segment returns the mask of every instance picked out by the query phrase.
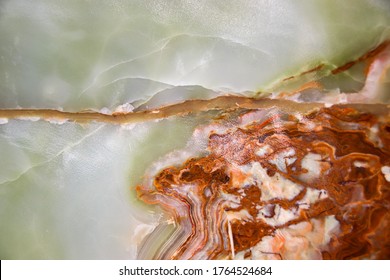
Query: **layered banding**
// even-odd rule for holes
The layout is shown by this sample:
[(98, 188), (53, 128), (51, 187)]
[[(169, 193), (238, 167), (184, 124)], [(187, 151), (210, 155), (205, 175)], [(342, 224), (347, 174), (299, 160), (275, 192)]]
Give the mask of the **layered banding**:
[(277, 107), (264, 109), (236, 109), (219, 114), (207, 125), (199, 126), (187, 148), (168, 155), (156, 163), (145, 176), (144, 183), (137, 188), (139, 197), (148, 204), (157, 204), (171, 216), (176, 229), (175, 236), (161, 245), (162, 252), (152, 257), (174, 259), (388, 259), (390, 255), (390, 135), (389, 109), (375, 112), (373, 105), (353, 106), (335, 105), (330, 107), (320, 107), (304, 112), (286, 112)]

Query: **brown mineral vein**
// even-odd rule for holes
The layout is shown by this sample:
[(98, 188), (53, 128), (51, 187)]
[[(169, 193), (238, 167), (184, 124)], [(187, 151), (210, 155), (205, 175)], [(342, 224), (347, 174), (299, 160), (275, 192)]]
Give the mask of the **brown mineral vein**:
[[(80, 123), (90, 122), (92, 121), (118, 124), (139, 122), (189, 114), (190, 113), (203, 112), (213, 110), (228, 110), (240, 108), (245, 109), (264, 109), (276, 107), (286, 112), (294, 112), (309, 113), (317, 109), (325, 107), (323, 103), (297, 103), (293, 101), (285, 100), (259, 99), (246, 97), (232, 96), (222, 96), (208, 100), (191, 100), (181, 103), (167, 106), (152, 110), (135, 112), (123, 113), (115, 112), (110, 115), (92, 111), (84, 112), (70, 112), (48, 109), (0, 109), (0, 118), (14, 119), (23, 118), (40, 118), (44, 120), (51, 120), (51, 119), (72, 121)], [(390, 105), (380, 104), (371, 105), (363, 104), (349, 104), (348, 107), (358, 109), (363, 107), (368, 113), (379, 114), (389, 114)], [(342, 109), (345, 105), (337, 105)]]
[[(308, 70), (302, 72), (295, 75), (289, 76), (280, 81), (283, 83), (286, 82), (294, 81), (296, 82), (298, 78), (311, 73), (319, 73), (322, 71), (327, 71), (326, 69), (330, 67), (336, 67), (335, 69), (331, 70), (330, 75), (336, 75), (342, 73), (348, 70), (354, 66), (359, 63), (365, 63), (365, 73), (366, 79), (368, 74), (370, 66), (380, 55), (387, 50), (390, 45), (390, 41), (386, 40), (380, 44), (365, 53), (359, 57), (351, 61), (349, 61), (340, 66), (334, 65), (330, 65), (321, 63), (314, 67)], [(310, 89), (319, 88), (321, 89), (323, 85), (318, 81), (311, 81), (306, 83), (302, 85), (298, 85), (298, 88), (295, 89), (288, 92), (284, 92), (280, 93), (279, 98), (282, 97), (282, 98), (293, 95), (302, 90)]]
[[(179, 225), (187, 220), (192, 232), (173, 257), (186, 259), (206, 256), (210, 258), (226, 258), (240, 252), (250, 255), (257, 250), (255, 246), (267, 238), (273, 242), (268, 241), (269, 253), (278, 254), (281, 258), (299, 256), (289, 250), (295, 246), (284, 247), (284, 242), (292, 242), (300, 230), (299, 243), (305, 240), (306, 230), (321, 228), (319, 221), (332, 217), (337, 224), (327, 243), (317, 248), (324, 259), (388, 259), (390, 255), (390, 182), (383, 168), (390, 166), (389, 112), (387, 107), (378, 107), (374, 114), (370, 113), (376, 107), (357, 105), (360, 110), (347, 105), (338, 105), (328, 108), (322, 108), (300, 118), (280, 111), (280, 117), (275, 119), (273, 113), (244, 127), (232, 126), (227, 131), (209, 132), (208, 155), (186, 160), (182, 165), (165, 167), (156, 175), (152, 186), (137, 186), (138, 196), (147, 203), (159, 204), (168, 211), (173, 211)], [(284, 171), (273, 159), (287, 151), (295, 151), (292, 155), (285, 154)], [(282, 190), (286, 183), (289, 189), (300, 188), (294, 197), (285, 196)], [(254, 153), (260, 147), (269, 147), (265, 154)], [(175, 212), (177, 204), (186, 210), (180, 214)], [(305, 163), (311, 155), (317, 156), (309, 165)], [(236, 124), (233, 113), (231, 119), (223, 120)], [(259, 116), (255, 110), (243, 113)], [(295, 232), (294, 238), (288, 237), (290, 229)], [(317, 239), (322, 240), (321, 231), (317, 231)], [(267, 198), (267, 194), (276, 190), (272, 197)], [(168, 204), (173, 201), (177, 202), (173, 207)], [(318, 197), (311, 201), (317, 191)], [(222, 236), (216, 241), (213, 236)], [(282, 219), (283, 213), (290, 213)], [(288, 163), (287, 158), (295, 160)], [(305, 122), (310, 128), (304, 127)]]
[(375, 48), (366, 53), (357, 59), (353, 61), (351, 61), (333, 70), (332, 69), (332, 74), (337, 74), (345, 71), (349, 69), (357, 63), (364, 61), (368, 61), (368, 63), (371, 63), (373, 59), (390, 45), (390, 41), (385, 41), (379, 45)]

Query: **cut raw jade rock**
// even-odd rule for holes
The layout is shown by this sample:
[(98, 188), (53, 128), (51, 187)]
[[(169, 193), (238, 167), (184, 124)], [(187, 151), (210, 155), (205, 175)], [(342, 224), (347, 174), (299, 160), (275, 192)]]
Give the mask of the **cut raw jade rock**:
[[(43, 108), (62, 109), (66, 111), (95, 110), (105, 109), (113, 112), (118, 106), (128, 103), (137, 107), (159, 94), (173, 104), (184, 99), (206, 98), (233, 93), (248, 96), (264, 95), (294, 88), (303, 83), (331, 75), (332, 70), (357, 59), (387, 39), (390, 34), (390, 2), (386, 0), (352, 0), (348, 1), (326, 0), (284, 1), (275, 5), (274, 1), (152, 1), (76, 1), (42, 0), (32, 2), (23, 0), (2, 0), (0, 6), (0, 108)], [(353, 81), (361, 79), (356, 71), (352, 75), (338, 76), (340, 87), (352, 82), (346, 89), (354, 89)], [(307, 73), (297, 81), (279, 84), (284, 80), (303, 73)], [(332, 90), (339, 88), (336, 83), (326, 85)], [(163, 99), (160, 104), (167, 105)]]
[(337, 0), (271, 1), (129, 1), (2, 0), (0, 7), (0, 259), (390, 259), (390, 2), (386, 0)]

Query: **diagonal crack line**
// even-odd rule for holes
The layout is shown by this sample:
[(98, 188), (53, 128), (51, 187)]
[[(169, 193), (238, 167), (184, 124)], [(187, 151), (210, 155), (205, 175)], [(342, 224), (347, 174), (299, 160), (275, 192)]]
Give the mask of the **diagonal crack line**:
[[(246, 49), (250, 50), (263, 55), (271, 57), (272, 55), (268, 52), (252, 46), (247, 45), (242, 42), (237, 41), (221, 36), (216, 36), (196, 34), (179, 33), (181, 34), (176, 34), (162, 39), (156, 42), (156, 44), (162, 44), (156, 49), (149, 52), (145, 54), (121, 61), (110, 66), (101, 71), (93, 78), (91, 83), (79, 94), (79, 97), (84, 94), (95, 85), (98, 81), (99, 77), (100, 77), (111, 70), (126, 64), (135, 62), (139, 60), (147, 58), (153, 55), (163, 51), (165, 49), (171, 44), (173, 40), (183, 37), (196, 38), (202, 38), (221, 41), (230, 44), (234, 44)], [(110, 83), (103, 85), (106, 86), (114, 82), (110, 82)], [(115, 81), (120, 79), (116, 79)]]
[(128, 75), (130, 76), (125, 76), (115, 79), (112, 81), (103, 85), (98, 87), (98, 89), (109, 86), (119, 81), (128, 80), (142, 80), (148, 82), (156, 83), (157, 84), (161, 84), (161, 86), (172, 87), (178, 86), (177, 85), (166, 83), (166, 82), (155, 79), (149, 78), (142, 76), (132, 76)]
[(211, 35), (194, 34), (184, 33), (179, 33), (163, 39), (157, 42), (163, 41), (167, 41), (166, 45), (167, 44), (169, 43), (174, 39), (176, 39), (181, 37), (200, 38), (211, 39), (221, 41), (228, 43), (237, 45), (246, 49), (251, 50), (263, 55), (272, 56), (274, 56), (270, 53), (266, 51), (244, 43), (239, 41), (224, 37), (225, 36)]
[(87, 139), (95, 134), (107, 124), (102, 124), (97, 128), (86, 135), (79, 140), (67, 146), (58, 152), (57, 154), (50, 158), (44, 161), (37, 164), (31, 166), (18, 175), (16, 178), (11, 179), (0, 182), (0, 186), (17, 181), (18, 180), (25, 175), (34, 168), (39, 167), (48, 163), (52, 161), (61, 155), (65, 152), (72, 149), (76, 147), (82, 143)]
[(153, 55), (162, 51), (167, 47), (173, 38), (166, 42), (161, 46), (157, 49), (140, 56), (139, 56), (129, 59), (122, 61), (110, 66), (97, 74), (93, 79), (92, 83), (85, 88), (80, 94), (79, 96), (80, 96), (85, 93), (97, 83), (98, 78), (107, 72), (113, 69), (122, 65), (136, 61), (140, 59), (143, 59)]

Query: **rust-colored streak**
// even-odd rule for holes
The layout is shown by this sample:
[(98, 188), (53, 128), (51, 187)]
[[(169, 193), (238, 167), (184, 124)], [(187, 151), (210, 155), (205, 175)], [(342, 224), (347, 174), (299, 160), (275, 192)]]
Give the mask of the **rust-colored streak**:
[(370, 60), (376, 56), (384, 50), (390, 43), (389, 41), (388, 41), (381, 43), (381, 44), (372, 50), (366, 53), (357, 59), (353, 61), (347, 63), (333, 70), (332, 69), (332, 74), (338, 74), (345, 71), (349, 69), (357, 63), (364, 61), (366, 61), (370, 62)]
[[(252, 109), (264, 109), (277, 107), (286, 112), (295, 112), (308, 113), (316, 109), (324, 107), (322, 103), (297, 103), (292, 101), (286, 100), (258, 99), (236, 96), (221, 96), (216, 98), (208, 100), (189, 100), (182, 103), (163, 107), (152, 111), (141, 111), (108, 115), (97, 112), (69, 112), (46, 109), (0, 109), (0, 118), (12, 119), (29, 118), (40, 118), (44, 120), (49, 120), (53, 119), (60, 120), (64, 120), (81, 123), (94, 122), (101, 122), (115, 124), (135, 123), (136, 122), (153, 120), (175, 116), (182, 116), (191, 113), (196, 113), (214, 110)], [(383, 104), (379, 104), (368, 107), (363, 104), (352, 104), (351, 107), (356, 108), (363, 106), (371, 113), (375, 114), (389, 110), (390, 106)]]
[(316, 72), (322, 69), (324, 66), (325, 65), (321, 64), (309, 70), (303, 72), (299, 75), (301, 76), (311, 73)]
[(359, 58), (358, 60), (350, 62), (347, 63), (333, 70), (332, 69), (332, 74), (338, 74), (343, 72), (349, 69), (357, 63), (359, 62)]
[(290, 76), (288, 77), (283, 79), (282, 81), (287, 81), (291, 80), (295, 78), (295, 76)]
[[(325, 259), (358, 259), (367, 258), (390, 259), (390, 183), (382, 171), (384, 166), (390, 166), (389, 113), (385, 110), (382, 115), (345, 105), (317, 109), (304, 116), (282, 111), (267, 118), (244, 125), (239, 125), (236, 120), (217, 120), (236, 124), (223, 133), (210, 132), (207, 156), (189, 159), (180, 166), (166, 168), (156, 175), (152, 187), (141, 186), (137, 188), (139, 196), (147, 203), (158, 203), (175, 216), (178, 222), (190, 219), (192, 231), (173, 258), (228, 258), (242, 251), (247, 258), (254, 255), (254, 247), (267, 237), (274, 237), (273, 252), (262, 252), (263, 255), (274, 255), (282, 259), (286, 252), (282, 245), (287, 242), (280, 233), (295, 225), (335, 216), (340, 230), (322, 248), (320, 255)], [(274, 178), (280, 178), (303, 188), (291, 199), (281, 195), (265, 199), (270, 187), (279, 192), (283, 184)], [(257, 175), (257, 181), (251, 180), (246, 170), (252, 166), (266, 170), (266, 174)], [(315, 156), (314, 165), (320, 167), (320, 174), (310, 173), (306, 163), (311, 154)], [(274, 223), (282, 211), (291, 211), (296, 216), (284, 222)], [(318, 190), (318, 198), (308, 206), (303, 206), (307, 194)], [(166, 202), (176, 200), (187, 211), (184, 216)], [(274, 158), (283, 153), (288, 155), (277, 164)], [(244, 114), (256, 113), (256, 110), (241, 110), (240, 120)], [(265, 149), (263, 153), (255, 153), (261, 148)], [(280, 163), (286, 167), (281, 170)]]
[(310, 89), (321, 89), (322, 87), (322, 85), (318, 82), (314, 81), (310, 81), (310, 82), (305, 83), (302, 85), (298, 87), (298, 88), (288, 92), (281, 92), (278, 97), (280, 99), (292, 96), (300, 92)]
[(305, 71), (296, 76), (290, 76), (286, 78), (285, 78), (281, 81), (288, 81), (293, 79), (297, 77), (303, 76), (308, 74), (311, 73), (319, 71), (324, 67), (324, 64), (319, 64), (319, 65), (315, 67)]
[(190, 100), (177, 104), (162, 107), (158, 109), (125, 113), (115, 113), (108, 115), (97, 112), (69, 112), (47, 109), (0, 109), (0, 118), (12, 119), (27, 118), (40, 118), (44, 120), (56, 119), (61, 120), (65, 120), (82, 123), (95, 121), (116, 124), (130, 123), (165, 118), (173, 116), (182, 116), (191, 113), (203, 112), (211, 110), (228, 110), (240, 108), (250, 109), (267, 108), (277, 106), (285, 110), (296, 110), (305, 112), (313, 110), (314, 108), (323, 107), (322, 103), (297, 103), (287, 100), (255, 99), (246, 97), (225, 95), (208, 100)]

